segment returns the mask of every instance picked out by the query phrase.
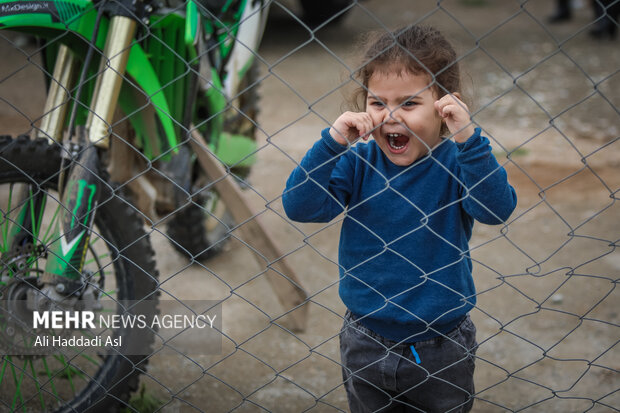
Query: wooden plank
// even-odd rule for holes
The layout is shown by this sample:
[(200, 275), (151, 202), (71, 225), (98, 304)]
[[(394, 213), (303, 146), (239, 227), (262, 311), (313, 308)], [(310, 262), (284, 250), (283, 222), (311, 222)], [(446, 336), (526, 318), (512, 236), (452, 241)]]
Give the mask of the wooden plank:
[(281, 252), (261, 221), (260, 215), (253, 211), (240, 188), (231, 174), (225, 169), (217, 158), (208, 148), (204, 139), (197, 130), (193, 130), (191, 134), (192, 138), (190, 141), (199, 163), (215, 187), (237, 224), (242, 224), (239, 228), (243, 235), (244, 241), (256, 250), (253, 254), (261, 267), (265, 268), (265, 275), (282, 306), (287, 310), (296, 309), (287, 314), (289, 328), (294, 331), (302, 332), (306, 329), (308, 305), (301, 305), (307, 300), (307, 295), (303, 289), (295, 272)]

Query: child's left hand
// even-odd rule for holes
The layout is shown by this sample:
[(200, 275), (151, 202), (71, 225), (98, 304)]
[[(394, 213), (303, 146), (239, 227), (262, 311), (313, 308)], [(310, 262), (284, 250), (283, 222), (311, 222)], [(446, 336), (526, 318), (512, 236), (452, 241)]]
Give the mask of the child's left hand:
[(461, 143), (466, 141), (474, 134), (475, 130), (474, 125), (472, 124), (469, 111), (466, 105), (460, 99), (460, 94), (456, 93), (452, 94), (448, 94), (433, 103), (439, 114), (445, 121), (448, 128), (453, 135), (456, 142)]

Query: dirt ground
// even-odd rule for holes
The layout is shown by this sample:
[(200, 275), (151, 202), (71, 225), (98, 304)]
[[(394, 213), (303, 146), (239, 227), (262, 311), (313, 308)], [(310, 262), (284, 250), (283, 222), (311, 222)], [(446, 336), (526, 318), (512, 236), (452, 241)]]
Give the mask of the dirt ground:
[[(350, 68), (354, 66), (354, 41), (364, 32), (421, 21), (438, 26), (455, 44), (462, 59), (466, 93), (470, 98), (475, 121), (483, 127), (518, 194), (519, 204), (506, 226), (494, 227), (477, 224), (471, 243), (478, 302), (471, 315), (478, 328), (475, 412), (525, 411), (530, 412), (604, 412), (620, 410), (619, 299), (616, 285), (620, 271), (620, 255), (616, 249), (620, 232), (620, 217), (617, 196), (620, 179), (620, 93), (620, 50), (617, 40), (594, 40), (588, 36), (591, 13), (586, 1), (581, 2), (572, 21), (558, 26), (543, 26), (553, 2), (503, 2), (464, 0), (412, 2), (369, 0), (357, 4), (340, 24), (320, 29), (313, 35), (275, 5), (260, 49), (261, 67), (258, 161), (249, 178), (253, 190), (245, 192), (295, 269), (310, 298), (307, 330), (302, 333), (289, 333), (282, 309), (251, 253), (240, 241), (230, 241), (223, 253), (202, 265), (189, 265), (186, 258), (173, 251), (157, 227), (151, 232), (164, 294), (187, 300), (223, 299), (223, 346), (221, 355), (153, 356), (143, 382), (150, 393), (164, 402), (166, 412), (274, 411), (279, 412), (348, 410), (339, 365), (338, 336), (344, 310), (337, 293), (337, 256), (339, 221), (328, 225), (291, 223), (284, 217), (280, 197), (289, 173), (325, 127), (340, 114)], [(33, 97), (41, 94), (36, 84), (22, 83), (17, 89), (0, 80), (0, 119), (6, 132), (17, 133), (24, 115), (36, 112)], [(11, 49), (6, 41), (0, 41), (2, 49)], [(11, 78), (19, 83), (21, 72)]]

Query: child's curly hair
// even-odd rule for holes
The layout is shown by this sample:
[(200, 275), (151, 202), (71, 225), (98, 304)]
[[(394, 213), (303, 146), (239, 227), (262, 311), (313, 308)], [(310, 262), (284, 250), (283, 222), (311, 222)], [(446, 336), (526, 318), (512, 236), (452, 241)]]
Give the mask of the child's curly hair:
[[(351, 102), (358, 111), (364, 110), (368, 93), (368, 82), (374, 73), (401, 73), (405, 71), (415, 75), (427, 74), (432, 82), (431, 86), (439, 99), (448, 93), (459, 92), (461, 87), (460, 72), (456, 53), (453, 47), (437, 29), (427, 26), (410, 25), (390, 32), (371, 33), (363, 43), (367, 45), (366, 50), (362, 58), (362, 66), (354, 73), (354, 77), (361, 85), (353, 94)], [(444, 123), (441, 131), (442, 135), (447, 132), (447, 128)]]

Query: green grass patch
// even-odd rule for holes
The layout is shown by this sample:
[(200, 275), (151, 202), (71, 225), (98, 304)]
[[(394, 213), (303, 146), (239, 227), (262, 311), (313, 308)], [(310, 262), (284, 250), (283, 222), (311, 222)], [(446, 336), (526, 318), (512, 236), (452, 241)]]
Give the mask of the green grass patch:
[[(74, 367), (70, 365), (65, 365), (67, 366), (62, 367), (51, 372), (51, 377), (57, 379), (61, 379), (70, 380), (76, 377), (82, 377), (85, 375), (81, 371)], [(40, 375), (45, 375), (46, 373), (45, 371), (41, 371), (37, 373)]]
[(140, 387), (140, 391), (131, 398), (129, 402), (130, 407), (126, 407), (120, 411), (123, 413), (132, 413), (136, 412), (145, 413), (152, 413), (160, 409), (164, 404), (164, 402), (158, 399), (147, 392), (144, 384)]
[(493, 151), (493, 154), (497, 157), (505, 157), (509, 154), (511, 158), (518, 157), (520, 157), (528, 155), (530, 151), (528, 149), (522, 148), (518, 148), (510, 150), (508, 152), (504, 151)]

